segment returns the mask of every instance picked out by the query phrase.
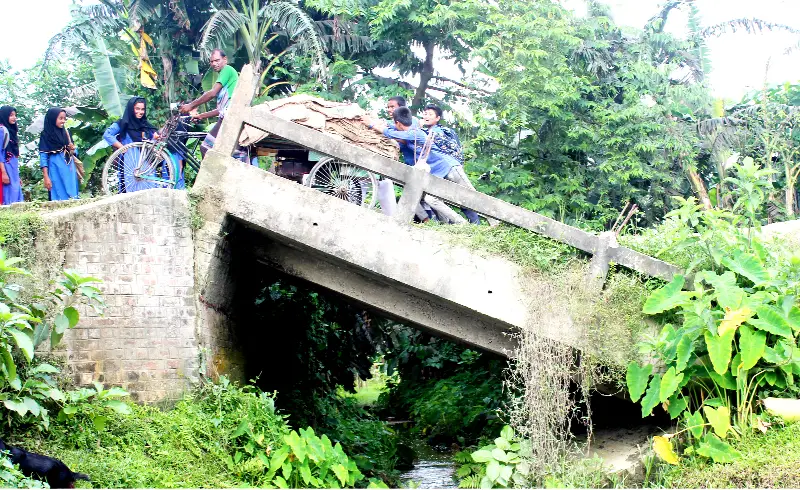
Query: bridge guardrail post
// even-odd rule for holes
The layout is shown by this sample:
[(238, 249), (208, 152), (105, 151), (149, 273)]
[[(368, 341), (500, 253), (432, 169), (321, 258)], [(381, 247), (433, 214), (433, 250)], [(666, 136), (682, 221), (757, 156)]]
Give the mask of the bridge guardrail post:
[(416, 208), (422, 199), (424, 194), (424, 190), (425, 174), (418, 170), (409, 172), (410, 176), (404, 184), (402, 196), (399, 201), (397, 211), (393, 219), (402, 223), (409, 223), (415, 214)]
[(618, 247), (615, 232), (603, 232), (598, 237), (596, 248), (590, 261), (586, 279), (586, 284), (591, 290), (598, 291), (602, 289), (605, 283), (610, 268), (611, 254), (611, 248)]
[(222, 120), (221, 126), (215, 141), (214, 147), (210, 150), (223, 154), (227, 157), (233, 156), (234, 149), (238, 146), (239, 136), (249, 114), (251, 105), (257, 88), (258, 75), (251, 64), (247, 64), (242, 69), (230, 104)]

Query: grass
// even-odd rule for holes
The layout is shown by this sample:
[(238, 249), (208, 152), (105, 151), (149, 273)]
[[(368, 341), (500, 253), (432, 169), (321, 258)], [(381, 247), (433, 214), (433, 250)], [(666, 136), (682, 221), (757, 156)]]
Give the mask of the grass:
[(680, 466), (670, 468), (664, 474), (662, 484), (671, 488), (800, 488), (800, 422), (782, 427), (774, 427), (765, 434), (752, 434), (732, 444), (742, 454), (741, 458), (730, 464), (715, 464), (699, 458), (684, 460)]
[(374, 406), (381, 394), (387, 390), (387, 388), (385, 380), (381, 379), (370, 378), (361, 385), (356, 388), (356, 392), (352, 395), (360, 406)]
[(580, 251), (568, 245), (558, 242), (526, 229), (504, 224), (496, 227), (482, 226), (458, 226), (444, 225), (429, 221), (424, 227), (434, 229), (444, 234), (455, 245), (462, 246), (478, 252), (487, 253), (501, 256), (524, 268), (531, 269), (540, 272), (557, 272), (566, 269), (569, 264), (582, 256)]
[(7, 257), (22, 257), (25, 261), (25, 265), (29, 267), (35, 258), (35, 250), (34, 246), (36, 236), (45, 226), (40, 214), (35, 211), (20, 212), (20, 210), (4, 209), (0, 211), (0, 246), (6, 253)]
[(245, 388), (215, 384), (200, 389), (168, 410), (131, 404), (131, 415), (108, 414), (108, 421), (104, 430), (97, 430), (91, 422), (78, 416), (71, 422), (53, 422), (48, 432), (14, 430), (3, 438), (8, 442), (32, 451), (55, 456), (64, 461), (72, 470), (90, 474), (92, 482), (78, 485), (100, 488), (162, 488), (260, 486), (264, 468), (248, 468), (246, 453), (239, 464), (233, 464), (231, 458), (248, 443), (248, 434), (237, 435), (236, 429), (245, 420), (255, 433), (265, 435), (265, 441), (275, 447), (281, 446), (282, 435), (289, 431), (283, 416), (275, 412), (270, 397), (265, 397)]
[(389, 390), (389, 384), (393, 379), (386, 375), (381, 368), (382, 364), (377, 362), (371, 366), (370, 371), (371, 377), (366, 380), (356, 380), (355, 393), (350, 393), (339, 387), (338, 391), (338, 395), (342, 397), (348, 397), (354, 399), (357, 404), (362, 407), (371, 407), (376, 404), (380, 395)]

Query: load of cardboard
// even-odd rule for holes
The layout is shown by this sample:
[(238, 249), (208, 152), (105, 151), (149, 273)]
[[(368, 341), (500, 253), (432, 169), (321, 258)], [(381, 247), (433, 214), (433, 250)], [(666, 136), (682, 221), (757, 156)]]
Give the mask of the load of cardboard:
[[(396, 142), (381, 135), (369, 129), (359, 118), (367, 113), (355, 103), (346, 103), (329, 101), (308, 95), (298, 95), (264, 103), (275, 116), (319, 131), (395, 160), (398, 158), (399, 148)], [(258, 142), (267, 137), (268, 133), (246, 124), (240, 136), (240, 145), (245, 146), (257, 145)]]

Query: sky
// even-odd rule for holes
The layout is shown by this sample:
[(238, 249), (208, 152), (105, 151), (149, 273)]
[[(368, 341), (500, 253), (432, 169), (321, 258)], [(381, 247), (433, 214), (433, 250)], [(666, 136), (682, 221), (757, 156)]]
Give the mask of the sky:
[[(783, 54), (787, 47), (797, 43), (800, 36), (779, 32), (767, 32), (763, 34), (736, 33), (708, 39), (708, 44), (711, 51), (712, 69), (709, 79), (714, 95), (737, 100), (747, 91), (762, 87), (767, 60), (771, 58), (769, 77), (770, 83), (800, 82), (800, 49), (788, 56)], [(49, 39), (69, 21), (69, 11), (72, 0), (2, 0), (3, 31), (0, 46), (0, 59), (9, 59), (16, 70), (32, 66), (45, 50)], [(735, 18), (756, 17), (772, 22), (787, 24), (800, 30), (800, 0), (695, 0), (701, 14), (704, 25), (711, 25)], [(662, 0), (603, 0), (611, 6), (613, 15), (618, 24), (641, 28), (657, 11)], [(680, 35), (684, 32), (686, 17), (679, 12), (672, 12), (666, 30)], [(563, 3), (580, 12), (583, 0), (562, 0)]]

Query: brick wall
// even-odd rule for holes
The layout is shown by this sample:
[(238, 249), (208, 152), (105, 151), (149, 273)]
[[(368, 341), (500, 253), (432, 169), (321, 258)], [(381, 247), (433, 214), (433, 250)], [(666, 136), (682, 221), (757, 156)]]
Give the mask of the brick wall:
[(246, 360), (240, 348), (240, 342), (236, 334), (236, 319), (231, 307), (236, 291), (236, 282), (232, 268), (232, 253), (229, 235), (237, 225), (229, 219), (221, 208), (215, 204), (214, 199), (200, 199), (196, 205), (204, 217), (202, 226), (195, 231), (195, 270), (197, 297), (198, 335), (205, 350), (207, 375), (213, 377), (226, 374), (231, 380), (245, 381), (245, 368)]
[(68, 331), (60, 348), (66, 356), (69, 371), (78, 385), (85, 385), (97, 381), (127, 389), (137, 401), (148, 402), (178, 398), (197, 375), (200, 349), (195, 329), (194, 250), (190, 226), (190, 209), (185, 191), (153, 190), (120, 196), (45, 214), (47, 229), (37, 241), (37, 255), (64, 267), (103, 279), (102, 289), (107, 306), (103, 316), (99, 316), (90, 308), (80, 307), (81, 321), (73, 330)]

